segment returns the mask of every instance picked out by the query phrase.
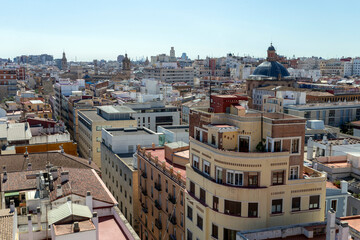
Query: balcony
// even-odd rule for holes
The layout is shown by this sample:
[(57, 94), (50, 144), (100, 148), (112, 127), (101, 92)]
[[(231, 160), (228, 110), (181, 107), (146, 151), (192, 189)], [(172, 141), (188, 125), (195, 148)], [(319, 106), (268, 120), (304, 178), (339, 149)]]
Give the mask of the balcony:
[(169, 237), (170, 240), (176, 240), (176, 236), (174, 234), (170, 234)]
[(171, 194), (169, 194), (168, 197), (168, 199), (171, 203), (176, 204), (176, 197)]
[(144, 203), (140, 206), (142, 206), (142, 209), (144, 213), (148, 213), (148, 208)]
[(146, 171), (142, 171), (141, 177), (142, 176), (145, 180), (147, 178), (147, 174)]
[(156, 182), (155, 183), (155, 188), (156, 190), (161, 191), (161, 184)]
[(170, 214), (169, 217), (169, 221), (174, 225), (176, 225), (177, 224), (176, 220), (176, 216), (174, 214)]
[(144, 196), (147, 196), (147, 192), (146, 188), (142, 188), (142, 190), (141, 191)]
[(155, 225), (160, 231), (162, 229), (162, 225), (161, 220), (157, 219), (155, 219)]
[(161, 205), (159, 201), (157, 200), (155, 200), (155, 207), (159, 210), (161, 210)]

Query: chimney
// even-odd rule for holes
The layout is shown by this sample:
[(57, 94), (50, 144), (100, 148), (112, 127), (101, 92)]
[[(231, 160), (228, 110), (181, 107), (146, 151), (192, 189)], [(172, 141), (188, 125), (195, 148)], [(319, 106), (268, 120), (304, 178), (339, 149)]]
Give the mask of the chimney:
[(67, 197), (67, 202), (71, 202), (71, 197), (69, 197), (71, 196)]
[(32, 221), (31, 214), (26, 215), (28, 216), (28, 238), (26, 239), (30, 240), (33, 240), (33, 230)]
[(59, 183), (57, 186), (56, 195), (57, 198), (61, 197), (63, 195), (62, 191), (62, 187)]
[(349, 227), (348, 222), (340, 222), (338, 236), (337, 234), (337, 239), (340, 240), (348, 240), (349, 238)]
[(344, 194), (348, 192), (348, 182), (343, 180), (340, 182), (341, 192), (342, 193)]
[(69, 181), (69, 172), (68, 171), (65, 171), (61, 172), (61, 184), (65, 183), (65, 182)]
[(87, 191), (86, 196), (86, 207), (87, 205), (92, 213), (93, 211), (93, 205), (92, 196), (90, 191)]
[(79, 232), (80, 231), (79, 222), (75, 221), (77, 222), (74, 222), (73, 229), (74, 232)]
[(41, 231), (41, 208), (39, 207), (37, 207), (37, 217), (38, 231)]
[(10, 202), (10, 211), (11, 213), (15, 212), (15, 204), (13, 199), (11, 199)]
[(335, 240), (336, 231), (335, 222), (336, 216), (336, 212), (332, 209), (330, 209), (327, 214), (326, 234), (326, 240)]
[(32, 164), (30, 163), (28, 163), (27, 168), (28, 171), (31, 171), (32, 169)]
[(7, 171), (4, 171), (3, 174), (3, 182), (4, 184), (7, 180)]
[(93, 216), (92, 221), (96, 229), (96, 240), (99, 240), (99, 231), (98, 224), (99, 222), (97, 212), (93, 212)]
[(40, 174), (38, 173), (36, 173), (36, 184), (37, 190), (40, 190)]

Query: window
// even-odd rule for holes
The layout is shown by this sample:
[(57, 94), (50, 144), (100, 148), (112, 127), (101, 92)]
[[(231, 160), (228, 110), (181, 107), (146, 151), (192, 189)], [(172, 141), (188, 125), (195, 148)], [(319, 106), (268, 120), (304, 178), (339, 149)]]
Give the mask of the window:
[(248, 217), (258, 217), (258, 203), (249, 203), (248, 206)]
[(224, 213), (227, 214), (238, 216), (241, 216), (241, 202), (237, 202), (228, 200), (223, 201), (225, 202)]
[(192, 233), (188, 228), (187, 231), (187, 240), (192, 240)]
[(283, 170), (281, 171), (274, 171), (272, 174), (272, 185), (279, 185), (284, 184), (284, 175), (285, 171)]
[(127, 198), (127, 191), (125, 191), (125, 198)]
[(213, 224), (212, 225), (212, 236), (213, 238), (218, 239), (218, 226)]
[(193, 218), (193, 211), (191, 207), (189, 205), (187, 208), (187, 216), (191, 221)]
[(301, 197), (296, 197), (292, 198), (292, 211), (300, 211), (301, 209), (300, 210), (301, 202)]
[(272, 200), (272, 204), (271, 213), (274, 214), (282, 213), (282, 209), (283, 201), (282, 199), (275, 199), (277, 200)]
[(332, 208), (335, 212), (337, 209), (337, 200), (335, 199), (333, 200), (331, 200), (331, 210)]
[(297, 179), (299, 178), (298, 174), (299, 176), (299, 167), (297, 166), (293, 166), (291, 167), (290, 168), (290, 179)]
[(207, 161), (203, 160), (203, 172), (208, 175), (210, 175), (210, 163)]
[(116, 172), (118, 172), (118, 165), (116, 165)]
[(216, 182), (222, 184), (222, 168), (216, 167)]
[(249, 137), (239, 137), (239, 152), (249, 152)]
[(197, 169), (199, 169), (199, 157), (195, 155), (194, 154), (192, 159), (193, 165), (193, 167)]
[(165, 180), (165, 191), (168, 192), (168, 182), (169, 181)]
[(120, 176), (122, 176), (122, 169), (120, 169)]
[(153, 169), (151, 167), (151, 180), (153, 180)]
[(127, 178), (127, 175), (125, 173), (124, 175), (124, 179), (126, 182)]
[(292, 139), (291, 144), (291, 153), (299, 153), (299, 147), (300, 139)]
[(195, 184), (194, 183), (190, 181), (190, 193), (195, 194)]
[(219, 201), (218, 197), (214, 196), (213, 197), (213, 209), (217, 211), (218, 211)]
[(248, 186), (251, 187), (257, 187), (258, 185), (258, 173), (249, 173), (248, 180)]
[(200, 188), (200, 201), (204, 203), (205, 205), (206, 201), (206, 193), (204, 189)]
[(242, 186), (243, 182), (243, 174), (240, 172), (235, 171), (231, 170), (227, 170), (227, 184), (229, 184), (237, 186)]
[(96, 131), (101, 131), (102, 127), (100, 126), (96, 126)]
[(318, 209), (319, 207), (319, 202), (320, 196), (318, 195), (314, 196), (310, 196), (309, 207), (309, 209)]
[(184, 227), (183, 226), (183, 222), (184, 218), (183, 220), (184, 216), (184, 215), (185, 214), (181, 213), (180, 220), (180, 226)]
[(275, 140), (274, 143), (274, 148), (273, 152), (281, 152), (281, 140)]
[(132, 204), (132, 198), (133, 197), (129, 196), (129, 203)]
[(133, 185), (132, 184), (131, 178), (129, 178), (129, 186)]
[(184, 195), (183, 197), (183, 193), (181, 190), (180, 195), (180, 203), (183, 207), (183, 201)]
[(120, 191), (122, 194), (122, 185), (120, 185)]
[(202, 231), (203, 227), (203, 221), (202, 216), (201, 218), (198, 214), (197, 217), (197, 227), (199, 227)]

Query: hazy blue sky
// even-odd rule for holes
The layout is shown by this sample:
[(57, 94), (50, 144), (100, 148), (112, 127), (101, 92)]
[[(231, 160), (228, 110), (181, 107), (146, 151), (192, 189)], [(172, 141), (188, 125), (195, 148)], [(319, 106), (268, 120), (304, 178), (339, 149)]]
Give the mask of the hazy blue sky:
[(64, 49), (69, 60), (75, 60), (110, 59), (115, 59), (117, 55), (127, 53), (131, 58), (155, 55), (161, 53), (169, 53), (170, 47), (174, 46), (178, 57), (185, 51), (191, 58), (210, 56), (222, 56), (229, 52), (241, 55), (264, 57), (268, 46), (272, 40), (279, 54), (290, 56), (320, 56), (325, 57), (360, 56), (360, 1), (323, 1), (319, 0), (299, 1), (280, 0), (270, 1), (231, 0), (184, 1), (164, 1), (150, 0), (146, 1), (94, 0), (40, 0), (36, 1), (26, 0), (8, 0), (1, 3), (0, 26), (0, 57), (5, 58), (23, 54), (35, 54), (48, 53), (59, 59)]

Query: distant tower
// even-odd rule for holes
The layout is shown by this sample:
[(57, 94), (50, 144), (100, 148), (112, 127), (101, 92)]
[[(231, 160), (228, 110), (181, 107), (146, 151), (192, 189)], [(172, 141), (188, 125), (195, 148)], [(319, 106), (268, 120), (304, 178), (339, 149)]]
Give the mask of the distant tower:
[(149, 65), (149, 61), (147, 56), (146, 59), (144, 63), (145, 66), (148, 66)]
[(131, 65), (130, 59), (128, 58), (127, 54), (125, 54), (125, 58), (123, 59), (122, 64), (123, 66), (122, 67), (123, 71), (130, 71), (131, 67), (130, 65)]
[(94, 74), (97, 75), (98, 75), (99, 68), (98, 65), (98, 61), (97, 60), (93, 60), (94, 68)]
[(61, 62), (61, 66), (62, 70), (66, 70), (67, 68), (67, 60), (65, 54), (65, 52), (63, 52), (63, 56)]
[(172, 61), (176, 61), (175, 52), (174, 47), (171, 47), (170, 54), (170, 60)]
[(277, 60), (277, 56), (276, 51), (273, 45), (272, 46), (272, 42), (271, 44), (267, 51), (268, 54), (267, 61), (275, 61)]

